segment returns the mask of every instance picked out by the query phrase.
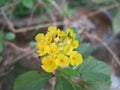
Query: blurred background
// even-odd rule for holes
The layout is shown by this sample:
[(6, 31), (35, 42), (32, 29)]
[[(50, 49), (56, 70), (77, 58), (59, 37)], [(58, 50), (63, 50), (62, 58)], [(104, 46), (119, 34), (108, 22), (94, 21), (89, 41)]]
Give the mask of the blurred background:
[[(102, 52), (96, 54), (96, 50), (98, 51), (99, 45), (105, 43), (102, 43), (102, 41), (108, 44), (113, 50), (112, 54), (117, 54), (119, 59), (120, 47), (120, 14), (120, 0), (0, 0), (0, 90), (13, 90), (13, 85), (16, 78), (17, 77), (21, 74), (27, 71), (32, 70), (37, 70), (41, 72), (40, 65), (40, 61), (37, 54), (35, 52), (35, 47), (34, 49), (35, 43), (34, 38), (36, 34), (41, 32), (45, 33), (47, 29), (47, 27), (51, 25), (55, 25), (61, 29), (63, 29), (63, 30), (67, 27), (76, 27), (78, 31), (81, 36), (81, 41), (86, 42), (90, 42), (92, 45), (94, 51), (93, 54), (96, 57), (110, 64), (111, 65), (113, 65), (113, 69), (114, 69), (114, 65), (110, 59), (111, 58), (108, 51), (103, 51), (105, 49), (99, 49), (102, 50)], [(96, 35), (100, 38), (97, 39), (90, 37), (93, 36)], [(115, 69), (115, 71), (118, 75), (120, 71)]]

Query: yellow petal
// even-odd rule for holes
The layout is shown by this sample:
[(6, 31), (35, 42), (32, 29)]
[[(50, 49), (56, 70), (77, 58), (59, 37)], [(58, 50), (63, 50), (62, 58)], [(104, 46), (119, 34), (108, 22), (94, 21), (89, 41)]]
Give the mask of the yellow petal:
[(80, 54), (76, 51), (72, 51), (70, 54), (70, 64), (74, 66), (76, 66), (82, 63), (83, 59), (82, 60), (82, 55)]
[(57, 68), (57, 66), (55, 65), (43, 65), (41, 66), (44, 71), (48, 72), (52, 72), (56, 70)]
[(63, 54), (59, 54), (56, 60), (55, 61), (58, 66), (60, 66), (65, 67), (69, 65), (69, 61), (68, 57)]
[(44, 39), (44, 34), (42, 33), (40, 33), (36, 35), (35, 38), (36, 41), (39, 41)]
[(57, 69), (57, 64), (56, 66), (55, 61), (53, 57), (51, 56), (47, 56), (43, 57), (41, 62), (42, 64), (42, 66), (41, 66), (43, 69), (44, 70), (47, 72), (52, 72)]
[(49, 26), (48, 29), (48, 31), (52, 31), (57, 30), (57, 27), (55, 26)]
[(74, 40), (72, 43), (73, 48), (78, 48), (79, 43), (78, 40)]

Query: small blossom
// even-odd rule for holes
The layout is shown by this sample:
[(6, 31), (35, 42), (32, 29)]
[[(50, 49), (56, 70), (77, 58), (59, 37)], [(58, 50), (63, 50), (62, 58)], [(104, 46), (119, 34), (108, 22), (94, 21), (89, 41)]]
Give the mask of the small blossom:
[(36, 35), (35, 38), (36, 41), (44, 41), (44, 34), (40, 33)]
[(57, 34), (60, 38), (61, 37), (67, 36), (65, 35), (67, 34), (59, 29), (57, 30)]
[(68, 37), (74, 39), (75, 37), (75, 35), (72, 30), (68, 28), (67, 30), (66, 28), (66, 30)]
[(57, 69), (57, 65), (55, 63), (54, 57), (53, 59), (51, 56), (45, 56), (47, 57), (43, 57), (42, 62), (42, 66), (41, 67), (47, 72), (52, 72), (56, 70)]
[(52, 40), (52, 34), (48, 32), (45, 36), (45, 42), (46, 44), (50, 44)]
[(56, 44), (55, 43), (51, 43), (53, 44), (50, 44), (47, 50), (48, 54), (51, 55), (56, 54), (57, 48)]
[[(46, 55), (47, 51), (46, 52), (47, 46), (43, 44), (41, 44), (39, 50), (38, 48), (37, 52), (39, 56), (43, 56)], [(38, 45), (38, 47), (39, 47), (39, 46)]]
[(78, 48), (79, 42), (76, 40), (75, 40), (70, 44), (74, 47), (72, 48)]
[(70, 63), (72, 66), (76, 66), (82, 63), (83, 59), (82, 61), (82, 55), (80, 54), (76, 51), (72, 51), (70, 54)]
[(70, 45), (66, 45), (64, 48), (64, 51), (68, 56), (69, 54), (73, 49), (74, 48)]
[(59, 54), (57, 57), (56, 61), (55, 59), (56, 65), (60, 66), (65, 67), (69, 65), (69, 61), (68, 57), (63, 54)]
[(57, 27), (55, 26), (49, 26), (48, 29), (49, 32), (55, 32), (57, 29)]

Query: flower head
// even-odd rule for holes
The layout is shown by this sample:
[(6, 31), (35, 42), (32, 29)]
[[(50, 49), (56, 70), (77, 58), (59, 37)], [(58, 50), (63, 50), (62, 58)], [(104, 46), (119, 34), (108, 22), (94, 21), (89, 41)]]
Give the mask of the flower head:
[(42, 65), (41, 64), (42, 69), (46, 71), (47, 72), (51, 72), (55, 71), (58, 67), (68, 67), (69, 65), (76, 66), (82, 63), (82, 55), (77, 52), (76, 49), (78, 48), (79, 44), (79, 43), (76, 39), (75, 41), (75, 36), (74, 32), (70, 29), (66, 29), (66, 31), (62, 31), (56, 27), (54, 26), (50, 26), (49, 28), (48, 26), (48, 31), (45, 35), (41, 33), (40, 33), (37, 35), (36, 35), (35, 39), (37, 42), (36, 48), (38, 49), (37, 51), (38, 55), (42, 57), (41, 61)]

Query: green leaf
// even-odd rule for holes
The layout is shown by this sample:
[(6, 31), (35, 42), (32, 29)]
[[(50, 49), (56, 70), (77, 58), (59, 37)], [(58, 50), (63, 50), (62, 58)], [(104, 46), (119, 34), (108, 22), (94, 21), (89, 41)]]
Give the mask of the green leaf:
[(64, 77), (60, 76), (60, 78), (59, 76), (55, 86), (55, 90), (76, 90), (74, 86), (66, 79)]
[(91, 54), (92, 50), (92, 45), (91, 47), (90, 43), (81, 43), (78, 48), (77, 51), (82, 54), (84, 59), (86, 58)]
[(14, 90), (42, 90), (47, 82), (50, 78), (50, 75), (46, 73), (42, 74), (44, 73), (39, 73), (36, 71), (30, 71), (26, 73), (21, 75), (21, 76), (16, 79), (14, 86)]
[(32, 8), (32, 7), (34, 3), (34, 1), (32, 0), (22, 0), (23, 7), (24, 6), (27, 8)]
[(63, 70), (65, 74), (69, 75), (70, 76), (79, 76), (79, 72), (72, 68), (64, 68)]
[(4, 45), (2, 40), (0, 40), (0, 52), (2, 52), (4, 48)]
[(0, 39), (3, 39), (4, 35), (4, 34), (3, 30), (0, 30)]
[(3, 57), (1, 55), (0, 58), (0, 64), (3, 60)]
[[(107, 89), (104, 87), (103, 87), (105, 83), (106, 87), (110, 87), (110, 69), (109, 65), (106, 64), (106, 63), (96, 60), (92, 57), (90, 57), (85, 60), (83, 62), (80, 66), (78, 66), (77, 70), (78, 70), (80, 74), (80, 78), (82, 78), (87, 84), (87, 82), (91, 83), (89, 84), (88, 85), (90, 89), (91, 90), (109, 90)], [(99, 87), (99, 89), (92, 89), (95, 87)], [(103, 86), (101, 84), (102, 82)]]
[(118, 9), (118, 11), (116, 15), (113, 19), (113, 26), (115, 33), (120, 33), (120, 9)]
[(0, 7), (6, 4), (9, 0), (0, 0)]
[(14, 37), (16, 37), (14, 33), (10, 32), (8, 33), (6, 33), (5, 38), (7, 40), (12, 40), (16, 38)]

